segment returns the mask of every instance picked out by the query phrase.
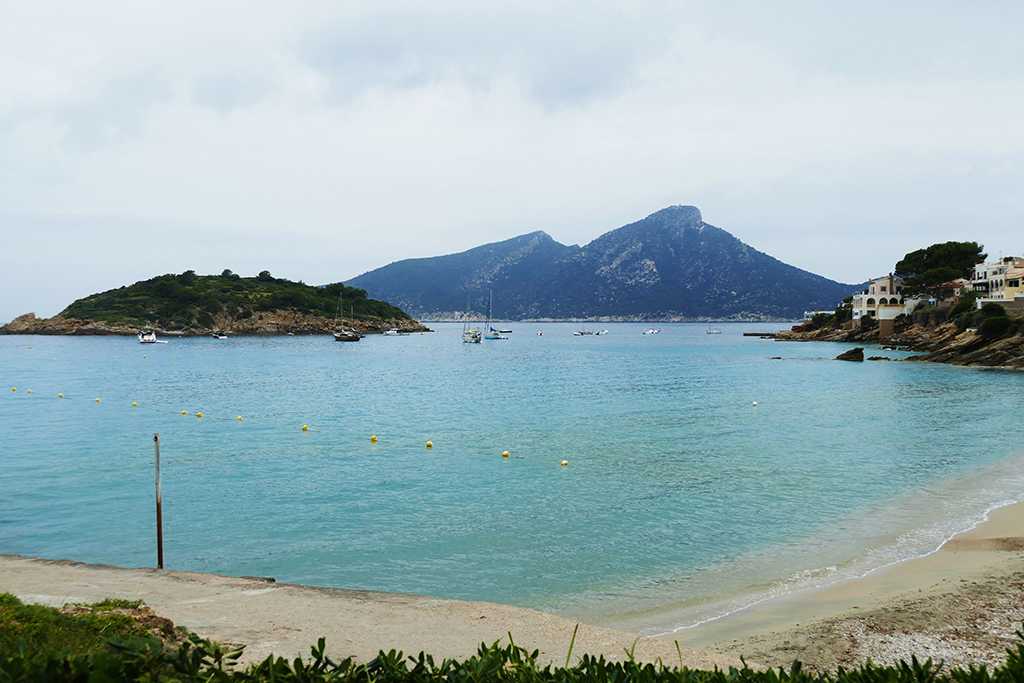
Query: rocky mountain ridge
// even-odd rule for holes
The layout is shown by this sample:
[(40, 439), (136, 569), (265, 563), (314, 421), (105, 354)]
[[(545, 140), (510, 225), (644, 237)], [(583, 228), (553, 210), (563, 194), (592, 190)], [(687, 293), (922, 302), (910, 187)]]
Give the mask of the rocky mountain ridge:
[(858, 285), (841, 284), (790, 266), (750, 247), (725, 231), (704, 222), (699, 208), (673, 205), (643, 219), (604, 234), (583, 247), (561, 245), (542, 230), (456, 254), (396, 262), (353, 278), (349, 284), (366, 290), (368, 295), (392, 302), (417, 319), (458, 320), (465, 318), (468, 298), (472, 318), (487, 313), (489, 298), (493, 298), (495, 318), (518, 320), (673, 321), (702, 320), (793, 320), (808, 310), (833, 309), (837, 303), (857, 289)]

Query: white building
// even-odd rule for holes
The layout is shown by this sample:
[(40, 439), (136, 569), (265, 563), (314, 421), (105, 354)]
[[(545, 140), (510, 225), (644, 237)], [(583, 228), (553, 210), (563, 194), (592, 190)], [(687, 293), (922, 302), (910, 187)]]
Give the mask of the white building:
[(863, 291), (853, 295), (852, 306), (852, 318), (856, 326), (863, 317), (869, 316), (876, 320), (891, 320), (905, 312), (905, 300), (902, 294), (903, 282), (901, 278), (895, 277), (891, 273), (887, 276), (869, 280), (867, 287)]
[(974, 270), (974, 276), (971, 283), (973, 291), (977, 293), (976, 305), (979, 309), (984, 303), (998, 303), (1008, 310), (1024, 310), (1024, 258), (1006, 257), (997, 262), (977, 264)]

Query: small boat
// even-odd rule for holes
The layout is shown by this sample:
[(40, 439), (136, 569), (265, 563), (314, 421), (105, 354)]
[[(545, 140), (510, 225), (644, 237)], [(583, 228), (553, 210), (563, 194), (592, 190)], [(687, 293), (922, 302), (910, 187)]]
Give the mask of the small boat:
[(363, 335), (353, 329), (345, 328), (344, 325), (338, 328), (338, 320), (342, 311), (342, 301), (344, 285), (342, 284), (339, 293), (339, 303), (334, 324), (334, 328), (332, 333), (335, 341), (344, 342), (350, 342), (359, 341)]
[(217, 332), (215, 332), (210, 336), (214, 339), (228, 339), (227, 335)]
[(659, 334), (661, 329), (651, 328), (646, 331), (642, 334), (649, 335), (647, 334), (654, 335)]
[(720, 329), (709, 327), (706, 332), (706, 334), (721, 334), (722, 332)]
[(470, 311), (470, 297), (467, 295), (467, 305), (466, 318), (464, 322), (464, 328), (462, 334), (462, 339), (464, 343), (481, 343), (482, 339), (482, 335), (479, 330), (470, 328), (470, 322), (468, 318)]
[(595, 332), (594, 334), (597, 335), (603, 335), (608, 334), (608, 330), (606, 329), (604, 330)]
[(537, 334), (537, 336), (543, 336), (543, 331), (538, 331)]
[(582, 336), (593, 335), (595, 331), (591, 330), (587, 330), (582, 328), (578, 331), (574, 332), (574, 336)]
[(165, 341), (157, 339), (155, 331), (148, 329), (144, 329), (139, 331), (137, 336), (140, 343), (168, 343)]
[(511, 334), (513, 330), (509, 329), (499, 329), (498, 332), (504, 334)]
[(385, 336), (405, 336), (405, 333), (403, 333), (396, 328), (392, 328), (382, 333)]

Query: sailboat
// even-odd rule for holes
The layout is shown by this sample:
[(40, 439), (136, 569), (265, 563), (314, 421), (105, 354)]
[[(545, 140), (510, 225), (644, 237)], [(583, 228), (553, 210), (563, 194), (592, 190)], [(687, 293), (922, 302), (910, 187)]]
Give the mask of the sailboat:
[(342, 326), (339, 330), (338, 323), (339, 317), (342, 311), (342, 301), (344, 285), (342, 283), (339, 293), (338, 311), (335, 319), (333, 332), (334, 340), (346, 342), (357, 341), (361, 340), (361, 334), (354, 330), (349, 329)]
[(720, 329), (714, 328), (712, 327), (710, 322), (709, 322), (706, 334), (720, 334), (722, 333)]
[(464, 323), (464, 327), (462, 335), (463, 342), (468, 343), (480, 343), (482, 335), (479, 330), (470, 328), (469, 313), (470, 315), (470, 297), (467, 295), (467, 306), (466, 317)]
[(489, 291), (489, 300), (488, 313), (483, 336), (486, 339), (492, 340), (507, 339), (502, 333), (491, 326), (490, 321), (492, 310), (492, 292)]

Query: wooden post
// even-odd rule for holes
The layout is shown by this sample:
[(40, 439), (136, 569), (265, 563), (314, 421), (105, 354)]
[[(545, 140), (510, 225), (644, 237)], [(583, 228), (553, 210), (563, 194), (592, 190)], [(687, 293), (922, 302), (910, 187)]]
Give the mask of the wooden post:
[(156, 513), (157, 535), (158, 568), (163, 569), (163, 551), (162, 528), (162, 497), (161, 486), (160, 463), (159, 440), (159, 433), (154, 434), (155, 455), (156, 477)]

